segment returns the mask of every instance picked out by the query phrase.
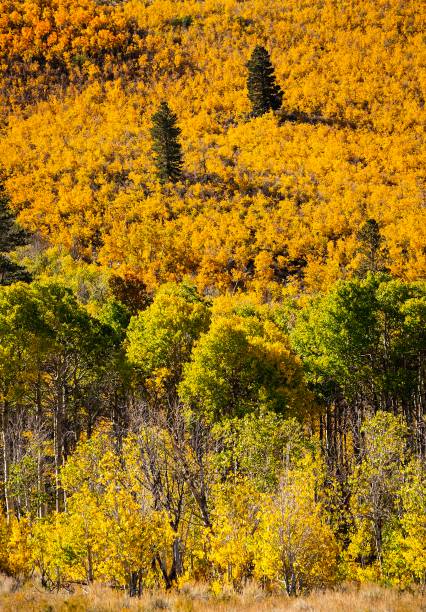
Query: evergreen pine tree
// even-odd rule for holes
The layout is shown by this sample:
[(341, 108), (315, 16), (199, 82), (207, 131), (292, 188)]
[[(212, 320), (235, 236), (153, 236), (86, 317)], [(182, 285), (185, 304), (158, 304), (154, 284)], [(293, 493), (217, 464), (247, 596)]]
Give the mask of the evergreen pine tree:
[(262, 46), (256, 46), (247, 64), (248, 72), (247, 85), (249, 98), (252, 106), (252, 115), (256, 117), (260, 116), (272, 109), (277, 110), (281, 108), (283, 97), (283, 93), (280, 87), (276, 82), (273, 65), (272, 65), (268, 51)]
[(368, 219), (361, 227), (357, 234), (357, 239), (359, 243), (358, 252), (363, 256), (358, 271), (362, 277), (368, 272), (373, 272), (386, 271), (385, 263), (387, 252), (383, 244), (384, 240), (380, 232), (378, 222), (374, 219)]
[(29, 273), (22, 267), (12, 261), (6, 254), (18, 247), (27, 243), (27, 234), (16, 224), (15, 219), (10, 210), (8, 198), (1, 182), (0, 183), (0, 285), (8, 285), (18, 281), (25, 281), (27, 282), (31, 280)]
[(152, 117), (153, 125), (151, 129), (151, 133), (153, 140), (153, 144), (152, 148), (155, 154), (155, 160), (157, 168), (157, 175), (162, 184), (170, 181), (175, 183), (181, 178), (182, 174), (183, 158), (181, 145), (178, 139), (181, 132), (180, 128), (176, 124), (177, 116), (172, 112), (167, 103), (162, 101), (158, 110)]

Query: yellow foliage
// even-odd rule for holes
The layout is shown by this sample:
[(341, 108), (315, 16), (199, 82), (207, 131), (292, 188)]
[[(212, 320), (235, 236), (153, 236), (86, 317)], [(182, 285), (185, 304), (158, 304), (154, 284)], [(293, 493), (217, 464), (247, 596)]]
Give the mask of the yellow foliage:
[[(411, 3), (346, 0), (337, 8), (332, 0), (302, 5), (295, 0), (284, 3), (261, 0), (208, 2), (155, 0), (149, 4), (132, 0), (110, 5), (87, 0), (71, 11), (68, 0), (50, 0), (39, 7), (34, 3), (4, 0), (0, 30), (0, 62), (6, 76), (13, 60), (19, 69), (6, 97), (44, 98), (60, 65), (71, 83), (89, 82), (63, 96), (53, 95), (24, 113), (8, 111), (8, 125), (0, 144), (1, 159), (8, 173), (7, 187), (21, 223), (77, 256), (90, 258), (124, 277), (139, 278), (149, 289), (190, 274), (206, 292), (251, 287), (264, 294), (284, 282), (313, 290), (326, 288), (337, 278), (353, 274), (359, 265), (356, 235), (361, 223), (369, 218), (377, 219), (386, 244), (390, 272), (412, 281), (425, 275), (424, 151), (423, 138), (425, 83), (422, 14)], [(160, 189), (155, 182), (149, 130), (153, 112), (165, 97), (178, 116), (185, 161), (184, 182)], [(285, 94), (281, 116), (270, 114), (249, 120), (245, 64), (253, 47), (261, 41), (270, 49), (278, 80)]]
[[(54, 514), (52, 520), (41, 520), (34, 526), (31, 545), (32, 556), (41, 573), (53, 583), (57, 581), (86, 581), (101, 580), (128, 587), (133, 572), (142, 572), (145, 585), (156, 578), (152, 567), (152, 560), (156, 554), (170, 547), (174, 535), (165, 514), (152, 509), (147, 501), (141, 498), (141, 491), (132, 487), (132, 480), (127, 477), (132, 468), (131, 464), (122, 465), (114, 450), (108, 426), (101, 426), (90, 439), (81, 441), (73, 457), (69, 460), (62, 473), (62, 482), (68, 493), (66, 512)], [(126, 454), (127, 461), (131, 461), (131, 456)]]
[[(338, 279), (358, 275), (363, 263), (359, 231), (367, 219), (376, 220), (383, 242), (383, 258), (391, 274), (411, 282), (426, 277), (425, 149), (424, 138), (426, 84), (423, 12), (415, 3), (398, 0), (218, 0), (123, 0), (115, 3), (92, 0), (0, 0), (0, 174), (19, 222), (48, 245), (43, 266), (31, 246), (19, 254), (36, 275), (62, 277), (79, 295), (90, 286), (102, 304), (108, 279), (126, 279), (149, 294), (165, 283), (190, 279), (202, 294), (214, 297), (210, 332), (204, 307), (167, 296), (145, 310), (127, 348), (129, 359), (138, 365), (146, 394), (168, 409), (182, 375), (182, 399), (202, 416), (243, 414), (263, 406), (307, 414), (313, 403), (304, 383), (301, 364), (269, 311), (272, 300), (324, 291)], [(83, 437), (61, 472), (65, 511), (34, 522), (0, 517), (0, 566), (25, 576), (36, 566), (48, 582), (104, 580), (119, 586), (128, 586), (137, 572), (147, 586), (155, 584), (160, 565), (164, 574), (185, 548), (182, 575), (170, 580), (180, 585), (200, 576), (211, 578), (211, 589), (218, 594), (224, 583), (239, 583), (249, 577), (283, 585), (290, 594), (330, 584), (335, 578), (338, 547), (316, 492), (323, 484), (323, 467), (306, 454), (300, 465), (286, 470), (277, 489), (261, 494), (253, 480), (230, 477), (220, 484), (185, 437), (178, 467), (171, 433), (155, 425), (139, 434), (147, 437), (146, 465), (162, 464), (152, 469), (150, 488), (140, 475), (141, 459), (136, 434), (124, 439), (120, 458), (108, 424), (101, 425), (90, 439)], [(424, 485), (401, 491), (399, 463), (395, 474), (364, 461), (349, 482), (354, 530), (344, 561), (347, 576), (361, 581), (385, 579), (401, 586), (425, 582)], [(183, 177), (177, 184), (158, 185), (152, 151), (152, 115), (164, 99), (177, 115), (184, 160)], [(282, 110), (255, 118), (250, 115), (246, 63), (255, 45), (267, 46), (284, 99)], [(24, 410), (32, 403), (34, 383), (47, 383), (54, 375), (40, 370), (38, 336), (32, 332), (26, 335), (22, 355), (13, 342), (2, 348), (2, 361), (19, 381)], [(371, 517), (378, 497), (387, 523), (374, 537)], [(389, 502), (376, 482), (402, 511), (390, 516)], [(160, 478), (165, 500), (152, 498)], [(203, 494), (203, 517), (196, 498), (199, 484)], [(43, 443), (46, 457), (57, 452), (49, 442)], [(27, 435), (25, 447), (35, 445)]]
[(238, 584), (250, 571), (253, 555), (250, 546), (255, 536), (257, 522), (262, 505), (262, 495), (256, 491), (255, 487), (250, 481), (238, 480), (231, 480), (227, 483), (215, 485), (213, 494), (214, 506), (212, 532), (208, 537), (210, 548), (209, 558), (213, 564), (219, 571), (225, 582)]
[(261, 515), (257, 536), (254, 540), (254, 557), (255, 577), (282, 584), (289, 594), (295, 594), (317, 587), (333, 583), (336, 578), (338, 547), (331, 529), (325, 521), (320, 503), (315, 500), (315, 490), (317, 482), (319, 465), (307, 455), (299, 467), (285, 474), (275, 497), (267, 499), (264, 510)]
[(27, 518), (22, 518), (18, 520), (14, 516), (11, 520), (10, 531), (10, 535), (7, 543), (8, 569), (15, 575), (26, 577), (30, 574), (32, 569), (31, 548), (29, 544), (30, 532), (31, 526)]
[(7, 523), (6, 517), (2, 511), (0, 513), (0, 571), (4, 572), (7, 568), (8, 564), (8, 544), (10, 532), (9, 527)]

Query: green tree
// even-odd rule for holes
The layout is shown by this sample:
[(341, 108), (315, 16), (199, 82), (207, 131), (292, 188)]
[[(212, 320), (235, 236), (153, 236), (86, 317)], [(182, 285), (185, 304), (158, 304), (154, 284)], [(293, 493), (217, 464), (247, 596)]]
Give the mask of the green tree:
[(12, 261), (7, 254), (12, 251), (17, 247), (26, 244), (27, 240), (27, 234), (16, 224), (15, 219), (9, 208), (9, 201), (3, 185), (0, 181), (0, 285), (9, 285), (19, 280), (27, 282), (31, 280), (30, 274), (21, 266)]
[[(410, 425), (412, 436), (411, 440), (419, 452), (424, 452), (424, 422), (421, 414), (424, 410), (424, 398), (418, 387), (424, 384), (425, 377), (423, 356), (426, 349), (426, 299), (425, 288), (422, 283), (405, 283), (382, 274), (369, 274), (364, 280), (352, 280), (338, 283), (329, 294), (315, 301), (301, 313), (291, 336), (294, 347), (303, 360), (307, 378), (323, 402), (331, 407), (339, 396), (344, 398), (346, 404), (339, 413), (342, 418), (345, 410), (354, 429), (356, 447), (361, 450), (360, 427), (366, 408), (373, 412), (381, 409), (403, 414)], [(337, 431), (342, 424), (336, 423)]]
[(364, 275), (369, 271), (373, 273), (386, 270), (385, 264), (386, 254), (386, 250), (383, 244), (384, 242), (383, 236), (381, 235), (379, 225), (375, 219), (368, 219), (361, 227), (357, 234), (357, 239), (359, 243), (358, 251), (361, 256), (359, 271), (360, 275)]
[[(2, 287), (0, 293), (0, 423), (3, 452), (3, 494), (8, 515), (14, 509), (18, 515), (36, 508), (37, 514), (41, 515), (41, 504), (46, 490), (52, 491), (51, 483), (44, 488), (43, 466), (45, 462), (43, 451), (45, 441), (50, 446), (49, 455), (53, 450), (57, 508), (62, 507), (63, 497), (59, 487), (59, 469), (84, 428), (90, 433), (97, 419), (105, 409), (108, 414), (117, 413), (119, 379), (118, 362), (120, 354), (117, 350), (119, 339), (112, 329), (91, 316), (77, 301), (71, 291), (58, 283), (29, 283), (16, 283), (8, 287)], [(34, 495), (28, 489), (25, 496), (20, 494), (20, 483), (24, 477), (31, 481), (34, 465), (37, 473)], [(27, 426), (33, 430), (29, 438), (25, 433)]]
[(297, 360), (288, 347), (287, 338), (274, 323), (247, 316), (230, 315), (226, 317), (220, 316), (214, 319), (208, 332), (201, 337), (193, 350), (191, 360), (185, 368), (183, 380), (179, 388), (181, 397), (187, 404), (196, 408), (213, 420), (222, 418), (240, 416), (263, 407), (279, 412), (293, 413), (300, 410), (304, 393), (305, 406), (309, 401), (309, 394), (303, 386), (301, 369)]
[(163, 101), (152, 119), (153, 123), (151, 130), (151, 134), (153, 139), (153, 144), (152, 148), (155, 154), (155, 161), (157, 169), (157, 176), (162, 183), (179, 181), (182, 175), (183, 159), (182, 148), (179, 141), (180, 129), (176, 124), (177, 118), (176, 114), (172, 112), (167, 103)]
[(252, 107), (252, 112), (253, 116), (257, 117), (266, 113), (270, 110), (277, 110), (281, 108), (283, 97), (283, 93), (280, 87), (276, 82), (273, 65), (272, 65), (268, 51), (262, 46), (256, 46), (249, 61), (247, 62), (248, 74), (247, 82), (248, 94)]
[[(21, 438), (21, 426), (28, 411), (28, 404), (36, 404), (34, 412), (38, 412), (37, 408), (39, 404), (37, 391), (40, 387), (39, 364), (44, 358), (49, 344), (48, 333), (32, 291), (32, 286), (21, 283), (16, 283), (10, 286), (0, 287), (0, 418), (2, 457), (2, 495), (8, 521), (14, 512), (19, 515), (20, 509), (11, 489), (11, 472), (17, 457), (22, 458), (24, 442)], [(39, 472), (39, 483), (41, 480), (41, 472)], [(27, 491), (27, 499), (31, 496)], [(35, 423), (34, 430), (39, 424)]]
[(158, 291), (152, 304), (145, 310), (131, 320), (128, 332), (127, 354), (131, 363), (137, 365), (141, 374), (144, 385), (149, 394), (158, 398), (165, 395), (171, 400), (175, 394), (176, 387), (180, 381), (184, 364), (189, 360), (193, 344), (200, 334), (208, 329), (210, 318), (209, 310), (206, 304), (196, 291), (194, 287), (183, 284), (177, 285), (171, 283), (165, 285)]

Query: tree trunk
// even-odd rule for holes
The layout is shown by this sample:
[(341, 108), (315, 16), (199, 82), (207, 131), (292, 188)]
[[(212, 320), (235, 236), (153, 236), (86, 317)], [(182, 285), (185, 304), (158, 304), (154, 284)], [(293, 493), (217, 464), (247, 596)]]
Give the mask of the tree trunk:
[(9, 496), (9, 453), (7, 432), (8, 412), (8, 404), (4, 400), (2, 408), (1, 429), (3, 452), (3, 471), (4, 491), (4, 495), (6, 515), (7, 522), (9, 522), (13, 511), (13, 503)]
[(54, 413), (54, 438), (55, 472), (55, 505), (57, 513), (63, 509), (64, 501), (64, 497), (63, 492), (60, 486), (60, 469), (63, 463), (63, 419), (66, 409), (66, 388), (63, 383), (60, 388)]

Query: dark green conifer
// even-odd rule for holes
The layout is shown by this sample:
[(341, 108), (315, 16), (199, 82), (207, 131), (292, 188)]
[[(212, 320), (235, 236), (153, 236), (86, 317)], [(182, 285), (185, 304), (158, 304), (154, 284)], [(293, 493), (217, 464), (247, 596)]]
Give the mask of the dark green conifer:
[(270, 110), (277, 110), (281, 108), (283, 97), (283, 93), (280, 87), (276, 82), (273, 65), (272, 65), (268, 51), (262, 46), (256, 46), (247, 64), (248, 72), (247, 85), (249, 98), (252, 106), (252, 115), (257, 117), (262, 115)]
[(182, 177), (183, 158), (181, 145), (179, 141), (180, 129), (176, 124), (177, 116), (172, 112), (167, 103), (163, 101), (158, 110), (152, 117), (153, 125), (151, 129), (151, 133), (153, 140), (153, 144), (152, 148), (155, 154), (155, 161), (157, 168), (157, 175), (161, 183), (165, 183), (169, 181), (175, 183)]
[(378, 222), (374, 219), (368, 219), (360, 228), (357, 234), (357, 239), (359, 244), (358, 251), (362, 256), (358, 272), (362, 277), (368, 272), (372, 272), (387, 271), (386, 264), (387, 251), (384, 245), (384, 240), (381, 234)]
[(21, 266), (12, 261), (7, 254), (14, 249), (27, 243), (27, 234), (16, 224), (15, 219), (9, 208), (9, 201), (3, 185), (0, 181), (0, 285), (9, 285), (17, 281), (25, 281), (27, 282), (31, 280), (29, 273)]

